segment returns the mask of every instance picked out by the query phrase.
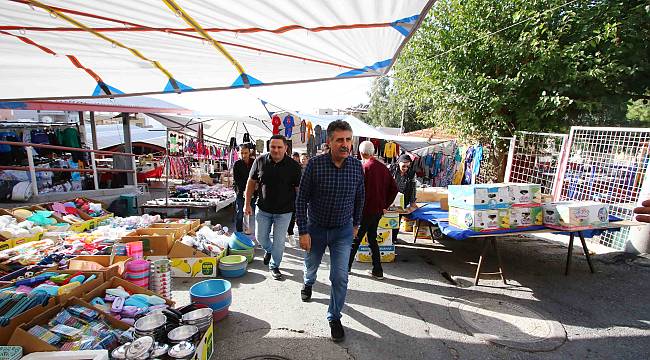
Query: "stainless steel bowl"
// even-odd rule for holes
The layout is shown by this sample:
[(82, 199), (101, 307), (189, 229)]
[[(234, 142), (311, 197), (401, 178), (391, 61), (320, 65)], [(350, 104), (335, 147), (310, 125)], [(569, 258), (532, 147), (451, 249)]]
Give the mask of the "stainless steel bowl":
[(190, 341), (191, 343), (193, 337), (197, 336), (199, 330), (197, 326), (191, 325), (184, 325), (176, 328), (170, 331), (167, 336), (170, 342), (175, 343), (179, 343), (185, 341)]
[(135, 322), (134, 327), (138, 333), (143, 333), (152, 332), (161, 327), (165, 324), (167, 320), (165, 315), (156, 313), (157, 314), (150, 314), (139, 319)]
[(194, 310), (183, 315), (182, 318), (183, 323), (192, 324), (195, 322), (203, 320), (207, 318), (211, 318), (212, 316), (212, 309), (208, 308), (202, 308), (200, 309)]

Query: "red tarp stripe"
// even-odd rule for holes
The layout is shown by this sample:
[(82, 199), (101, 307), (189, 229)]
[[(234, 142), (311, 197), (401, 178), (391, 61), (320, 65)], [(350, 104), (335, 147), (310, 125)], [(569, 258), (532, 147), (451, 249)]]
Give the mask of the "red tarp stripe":
[(75, 56), (71, 55), (66, 55), (71, 62), (77, 67), (87, 72), (93, 79), (99, 83), (104, 81), (94, 72), (94, 71), (82, 65)]

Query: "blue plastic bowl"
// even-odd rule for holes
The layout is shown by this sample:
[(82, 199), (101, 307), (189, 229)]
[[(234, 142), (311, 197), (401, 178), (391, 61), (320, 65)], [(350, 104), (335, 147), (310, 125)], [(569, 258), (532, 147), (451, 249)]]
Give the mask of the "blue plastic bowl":
[(222, 276), (222, 277), (229, 278), (234, 278), (243, 276), (246, 272), (247, 269), (244, 267), (245, 268), (234, 270), (225, 270), (221, 268), (220, 267), (219, 271)]
[(253, 241), (249, 237), (243, 233), (239, 232), (235, 232), (231, 237), (229, 243), (229, 247), (236, 250), (246, 250), (253, 249), (255, 245)]

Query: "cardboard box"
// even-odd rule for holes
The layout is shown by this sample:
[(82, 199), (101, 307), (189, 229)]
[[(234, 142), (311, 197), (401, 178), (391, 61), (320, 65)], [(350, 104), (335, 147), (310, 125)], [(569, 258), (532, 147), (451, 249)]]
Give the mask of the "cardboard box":
[(398, 192), (390, 207), (392, 209), (406, 209), (407, 205), (409, 204), (405, 204), (404, 194)]
[(187, 223), (188, 224), (176, 223), (154, 223), (149, 226), (149, 228), (162, 229), (172, 229), (176, 231), (176, 239), (180, 239), (192, 230), (191, 224)]
[[(378, 245), (382, 246), (383, 245), (392, 245), (392, 230), (390, 229), (377, 228), (377, 236), (376, 238)], [(368, 245), (368, 236), (366, 233), (362, 239), (360, 244), (363, 245)]]
[(441, 187), (428, 187), (424, 188), (416, 188), (416, 202), (440, 202), (442, 198), (448, 196), (448, 192), (447, 188)]
[[(69, 260), (68, 269), (76, 271), (94, 271), (103, 272), (103, 279), (109, 279), (115, 276), (120, 276), (124, 273), (126, 261), (128, 261), (129, 257), (122, 256), (98, 255), (81, 255)], [(97, 263), (101, 268), (96, 268)]]
[(195, 354), (192, 360), (210, 360), (214, 351), (213, 339), (214, 327), (214, 323), (212, 323), (203, 336), (197, 345)]
[(174, 218), (165, 218), (163, 223), (160, 224), (180, 224), (189, 226), (189, 228), (188, 232), (194, 231), (198, 230), (202, 222), (198, 219), (194, 219)]
[(415, 224), (413, 227), (413, 235), (416, 240), (418, 239), (422, 239), (433, 240), (433, 237), (430, 230), (430, 225), (427, 221), (416, 220)]
[(511, 200), (513, 204), (541, 204), (542, 197), (541, 190), (541, 185), (537, 184), (515, 183), (508, 183), (509, 191), (511, 196)]
[[(385, 246), (379, 246), (380, 255), (380, 259), (382, 263), (394, 262), (396, 254), (394, 245), (387, 245)], [(355, 257), (358, 262), (371, 263), (372, 261), (372, 257), (370, 249), (367, 245), (361, 245), (359, 248)]]
[(486, 231), (491, 230), (506, 229), (510, 228), (509, 209), (479, 210), (471, 210), (454, 207), (450, 207), (449, 214), (449, 222), (451, 225), (460, 229), (468, 229), (474, 231)]
[[(19, 326), (15, 330), (9, 341), (9, 345), (22, 346), (25, 354), (44, 351), (58, 351), (59, 349), (52, 345), (30, 334), (28, 331), (32, 326), (37, 325), (45, 326), (60, 310), (69, 305), (77, 305), (96, 310), (90, 304), (79, 298), (74, 297), (69, 299), (63, 304), (56, 305), (41, 313), (30, 321)], [(110, 316), (108, 316), (100, 312), (100, 316), (112, 327), (117, 329), (126, 330), (131, 326)]]
[(569, 201), (567, 202), (557, 202), (543, 205), (543, 213), (544, 211), (543, 221), (544, 225), (553, 228), (567, 230), (582, 230), (591, 228), (604, 227), (608, 226), (609, 220), (608, 205), (594, 201), (578, 202)]
[(34, 318), (41, 313), (57, 305), (55, 298), (50, 298), (45, 306), (37, 306), (24, 312), (10, 320), (6, 326), (0, 326), (0, 344), (7, 344), (15, 330), (18, 326), (27, 322)]
[(448, 197), (445, 193), (445, 196), (440, 198), (440, 202), (439, 200), (441, 210), (449, 210), (449, 204)]
[(477, 184), (473, 185), (450, 185), (448, 188), (449, 194), (448, 207), (453, 207), (470, 210), (505, 209), (510, 207), (512, 203), (512, 198), (510, 194), (508, 185), (502, 184)]
[(219, 260), (226, 253), (225, 249), (218, 257), (213, 257), (184, 244), (178, 241), (174, 244), (168, 255), (171, 262), (171, 269), (172, 277), (216, 277), (218, 272), (218, 264)]
[[(90, 302), (93, 298), (98, 297), (104, 297), (106, 289), (115, 288), (119, 286), (123, 287), (125, 290), (131, 294), (139, 294), (154, 295), (160, 297), (164, 299), (167, 305), (173, 307), (175, 303), (171, 300), (163, 297), (159, 294), (152, 291), (148, 289), (140, 287), (130, 282), (119, 277), (113, 277), (101, 285), (94, 289), (85, 293), (82, 298), (86, 301)], [(98, 308), (100, 311), (102, 310)]]
[(518, 206), (510, 208), (509, 220), (511, 228), (519, 228), (540, 225), (542, 225), (543, 221), (543, 214), (541, 206)]
[(382, 229), (398, 229), (400, 224), (399, 223), (399, 213), (397, 212), (388, 212), (383, 215), (378, 224), (378, 227)]
[[(45, 231), (40, 232), (25, 236), (14, 237), (10, 238), (2, 235), (0, 235), (0, 251), (3, 250), (32, 241), (36, 241), (41, 240)], [(27, 219), (22, 217), (13, 215), (13, 213), (4, 209), (0, 209), (0, 215), (8, 215), (13, 217), (19, 223), (24, 221)], [(42, 210), (46, 210), (42, 208), (37, 206), (32, 206), (28, 207), (15, 208), (18, 209), (26, 209), (31, 211)]]
[(127, 243), (135, 241), (142, 241), (144, 253), (145, 256), (167, 256), (174, 242), (177, 230), (171, 229), (159, 229), (146, 228), (142, 229), (138, 229), (121, 238), (121, 243)]

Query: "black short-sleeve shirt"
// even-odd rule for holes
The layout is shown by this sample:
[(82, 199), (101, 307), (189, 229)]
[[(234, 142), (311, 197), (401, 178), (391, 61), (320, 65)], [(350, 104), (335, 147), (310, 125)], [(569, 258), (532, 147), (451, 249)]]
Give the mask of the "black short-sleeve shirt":
[(301, 167), (297, 162), (286, 155), (281, 161), (276, 163), (272, 158), (269, 152), (258, 157), (254, 162), (250, 171), (249, 178), (259, 183), (259, 195), (257, 206), (262, 210), (269, 213), (276, 214), (290, 213), (295, 211), (296, 187), (300, 185), (301, 171)]

